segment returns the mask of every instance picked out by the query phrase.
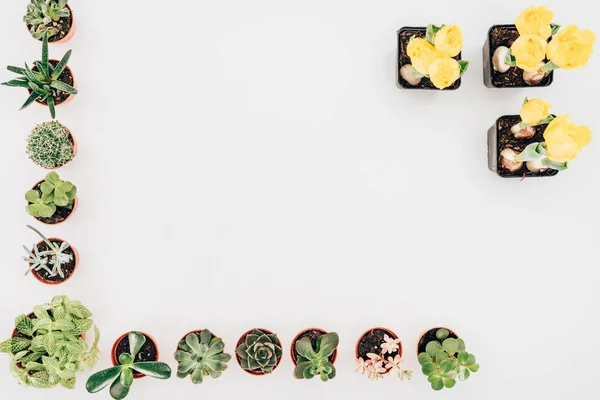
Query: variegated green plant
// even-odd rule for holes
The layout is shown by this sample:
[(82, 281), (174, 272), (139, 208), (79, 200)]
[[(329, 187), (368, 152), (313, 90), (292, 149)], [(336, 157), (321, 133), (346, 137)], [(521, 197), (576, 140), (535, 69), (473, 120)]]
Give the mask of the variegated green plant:
[(0, 352), (10, 354), (10, 370), (20, 383), (35, 388), (52, 388), (59, 385), (72, 390), (76, 383), (76, 373), (93, 367), (99, 359), (98, 343), (100, 335), (98, 329), (94, 326), (95, 340), (91, 347), (83, 340), (82, 335), (91, 329), (93, 322), (91, 312), (78, 301), (72, 301), (66, 296), (55, 296), (50, 303), (35, 306), (33, 310), (33, 315), (20, 315), (15, 320), (16, 331), (14, 337), (0, 343)]
[(31, 0), (27, 7), (27, 11), (23, 19), (26, 24), (30, 26), (30, 32), (33, 38), (41, 40), (45, 32), (48, 32), (48, 38), (58, 34), (55, 23), (64, 18), (68, 18), (70, 15), (70, 11), (67, 6), (68, 0)]
[(51, 218), (55, 213), (57, 207), (72, 209), (74, 205), (75, 198), (77, 194), (77, 187), (70, 182), (61, 180), (59, 176), (56, 172), (51, 172), (46, 175), (45, 179), (41, 184), (39, 189), (33, 189), (26, 192), (25, 199), (29, 204), (26, 206), (26, 210), (31, 216), (39, 218)]
[(213, 336), (209, 330), (207, 329), (201, 331), (199, 335), (195, 333), (188, 334), (185, 339), (179, 342), (178, 349), (175, 353), (175, 359), (179, 362), (177, 374), (178, 378), (185, 378), (190, 375), (193, 384), (201, 384), (206, 376), (217, 378), (221, 376), (223, 371), (227, 370), (227, 363), (231, 360), (231, 355), (223, 352), (225, 345), (221, 338)]

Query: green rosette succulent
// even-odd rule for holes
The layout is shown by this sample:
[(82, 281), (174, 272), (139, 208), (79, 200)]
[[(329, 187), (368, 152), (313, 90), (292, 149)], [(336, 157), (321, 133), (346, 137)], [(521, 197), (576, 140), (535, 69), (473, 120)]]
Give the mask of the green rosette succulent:
[(240, 364), (243, 369), (249, 371), (259, 371), (265, 374), (270, 374), (275, 369), (282, 357), (282, 348), (276, 334), (267, 333), (257, 329), (253, 329), (251, 333), (247, 334), (244, 341), (237, 347), (236, 352), (239, 358)]
[(297, 365), (294, 370), (294, 377), (297, 379), (311, 379), (318, 375), (324, 383), (325, 382), (336, 377), (336, 370), (329, 357), (334, 353), (339, 343), (339, 337), (337, 333), (327, 333), (317, 338), (314, 350), (311, 340), (307, 337), (302, 338), (296, 342), (295, 348), (300, 357), (297, 361)]
[(55, 214), (57, 206), (69, 209), (73, 209), (75, 198), (77, 194), (77, 187), (70, 182), (61, 180), (59, 176), (56, 172), (50, 172), (42, 183), (38, 189), (29, 190), (25, 195), (25, 199), (29, 203), (26, 207), (27, 212), (32, 216), (38, 218), (50, 218)]
[(230, 361), (231, 355), (224, 353), (224, 343), (221, 338), (215, 337), (206, 329), (201, 331), (199, 335), (195, 333), (188, 334), (185, 339), (179, 342), (178, 349), (175, 353), (174, 357), (179, 363), (176, 375), (180, 378), (185, 378), (190, 375), (193, 384), (201, 384), (205, 376), (209, 376), (213, 378), (219, 378), (228, 367), (226, 363)]

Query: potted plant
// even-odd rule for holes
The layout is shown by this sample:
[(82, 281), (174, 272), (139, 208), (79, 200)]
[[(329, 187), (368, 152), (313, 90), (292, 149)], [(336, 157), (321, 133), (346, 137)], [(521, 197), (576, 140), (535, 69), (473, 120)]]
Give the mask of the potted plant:
[(456, 25), (430, 25), (426, 28), (422, 27), (404, 27), (397, 32), (398, 42), (397, 84), (399, 88), (410, 89), (442, 89), (455, 90), (460, 87), (460, 78), (466, 72), (469, 62), (461, 60), (461, 53), (463, 45), (463, 35), (460, 27)]
[(510, 178), (539, 177), (554, 176), (560, 171), (567, 169), (569, 162), (575, 159), (579, 152), (592, 140), (591, 130), (585, 126), (580, 126), (568, 120), (569, 115), (563, 115), (555, 118), (550, 112), (551, 105), (542, 99), (525, 99), (519, 115), (507, 115), (500, 117), (488, 132), (488, 165), (490, 169), (501, 177)]
[(417, 347), (418, 360), (422, 368), (423, 375), (427, 376), (433, 390), (441, 390), (444, 388), (451, 388), (455, 386), (457, 378), (462, 381), (468, 379), (471, 373), (475, 373), (479, 370), (479, 366), (476, 362), (475, 356), (467, 352), (464, 341), (460, 338), (452, 331), (446, 328), (438, 327), (429, 330), (422, 334), (419, 340)]
[(337, 357), (337, 349), (339, 342), (339, 337), (337, 333), (329, 333), (321, 329), (315, 328), (311, 328), (303, 331), (298, 334), (292, 342), (291, 349), (291, 354), (292, 360), (295, 366), (294, 373), (295, 379), (311, 379), (318, 375), (323, 382), (325, 382), (336, 377), (336, 371), (334, 364)]
[(27, 225), (27, 227), (37, 233), (43, 240), (36, 244), (31, 251), (25, 246), (23, 246), (28, 256), (23, 258), (28, 264), (28, 269), (25, 275), (31, 272), (38, 281), (50, 285), (54, 285), (62, 283), (68, 280), (73, 274), (78, 264), (79, 259), (78, 252), (64, 240), (55, 238), (48, 239), (39, 231), (31, 226)]
[(89, 331), (93, 324), (92, 313), (78, 301), (72, 301), (66, 296), (55, 296), (50, 303), (39, 305), (33, 308), (33, 314), (18, 316), (15, 320), (15, 329), (10, 339), (0, 343), (0, 352), (10, 354), (10, 371), (19, 383), (36, 388), (53, 388), (59, 385), (69, 389), (74, 389), (76, 384), (76, 373), (92, 368), (99, 361), (100, 353), (97, 346), (100, 336), (98, 329), (94, 326), (95, 340), (91, 347), (85, 342), (85, 333)]
[(29, 93), (29, 97), (21, 108), (21, 110), (31, 105), (34, 101), (40, 104), (48, 106), (53, 119), (56, 117), (55, 106), (68, 102), (78, 93), (75, 87), (75, 82), (74, 77), (70, 69), (67, 65), (71, 55), (71, 49), (66, 53), (60, 61), (49, 58), (48, 45), (48, 34), (46, 31), (43, 36), (41, 61), (36, 61), (31, 69), (26, 62), (24, 68), (12, 66), (7, 66), (7, 70), (22, 75), (17, 78), (3, 83), (3, 85), (8, 86), (26, 88)]
[(25, 207), (28, 214), (34, 217), (39, 221), (46, 224), (58, 224), (67, 220), (75, 209), (77, 205), (77, 187), (70, 182), (61, 180), (59, 176), (56, 172), (51, 172), (46, 175), (45, 180), (39, 182), (30, 190), (25, 195), (25, 199), (29, 204)]
[(98, 372), (90, 376), (86, 384), (86, 388), (89, 393), (97, 393), (106, 387), (110, 384), (109, 392), (113, 399), (124, 399), (129, 393), (131, 387), (135, 379), (146, 376), (161, 379), (168, 379), (171, 375), (171, 369), (166, 363), (158, 362), (158, 351), (155, 343), (148, 335), (137, 332), (130, 332), (119, 338), (113, 347), (112, 354), (113, 367)]
[(513, 88), (533, 86), (539, 86), (543, 87), (551, 85), (553, 81), (553, 71), (560, 68), (567, 69), (575, 69), (583, 67), (588, 63), (596, 37), (594, 33), (588, 30), (579, 30), (576, 25), (571, 25), (561, 30), (559, 25), (552, 22), (554, 17), (553, 12), (544, 6), (527, 8), (517, 18), (514, 25), (494, 25), (489, 29), (487, 39), (483, 49), (484, 67), (484, 84), (490, 88)]
[(191, 377), (192, 384), (201, 384), (206, 376), (216, 379), (220, 377), (227, 368), (227, 364), (231, 359), (231, 355), (224, 352), (224, 344), (223, 340), (211, 333), (207, 328), (203, 330), (193, 331), (189, 333), (181, 339), (174, 355), (175, 359), (178, 363), (177, 376), (181, 378)]
[(26, 152), (30, 159), (37, 165), (43, 168), (51, 170), (58, 169), (73, 160), (77, 152), (77, 144), (70, 130), (55, 119), (51, 121), (39, 124), (32, 130), (27, 139)]
[(44, 33), (48, 32), (49, 42), (56, 43), (63, 43), (69, 40), (75, 34), (75, 23), (72, 12), (67, 0), (30, 0), (30, 4), (27, 5), (27, 10), (23, 19), (32, 37), (38, 40), (42, 40)]
[(253, 329), (246, 332), (238, 341), (236, 347), (236, 359), (241, 368), (252, 375), (258, 376), (270, 374), (279, 366), (282, 358), (282, 345), (277, 335), (270, 331), (265, 329)]
[(402, 344), (397, 335), (388, 329), (378, 327), (366, 331), (358, 340), (355, 347), (355, 353), (357, 368), (357, 372), (367, 375), (370, 380), (378, 380), (383, 378), (392, 371), (395, 371), (401, 380), (407, 379), (410, 380), (412, 376), (412, 371), (403, 368), (402, 348)]

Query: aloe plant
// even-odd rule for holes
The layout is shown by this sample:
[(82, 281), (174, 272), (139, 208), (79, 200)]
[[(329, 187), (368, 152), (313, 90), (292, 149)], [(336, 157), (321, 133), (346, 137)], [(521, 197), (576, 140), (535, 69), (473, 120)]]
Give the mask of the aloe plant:
[(227, 364), (232, 356), (223, 352), (225, 345), (221, 338), (215, 337), (206, 329), (201, 331), (200, 336), (195, 333), (188, 334), (185, 339), (179, 342), (178, 349), (175, 354), (175, 359), (179, 362), (177, 374), (178, 378), (184, 378), (190, 375), (192, 383), (197, 384), (201, 384), (206, 376), (214, 378), (219, 378), (227, 368)]
[(325, 382), (336, 377), (336, 370), (329, 358), (335, 351), (339, 343), (339, 337), (337, 333), (327, 333), (317, 338), (314, 350), (311, 340), (307, 337), (302, 338), (296, 342), (295, 348), (300, 357), (297, 361), (297, 365), (294, 370), (294, 377), (297, 379), (311, 379), (318, 375), (324, 383)]
[(27, 11), (22, 20), (30, 27), (30, 32), (33, 38), (38, 39), (42, 39), (45, 33), (48, 33), (48, 37), (54, 36), (59, 33), (54, 24), (63, 18), (68, 18), (71, 14), (69, 9), (67, 6), (68, 0), (31, 0), (27, 7)]

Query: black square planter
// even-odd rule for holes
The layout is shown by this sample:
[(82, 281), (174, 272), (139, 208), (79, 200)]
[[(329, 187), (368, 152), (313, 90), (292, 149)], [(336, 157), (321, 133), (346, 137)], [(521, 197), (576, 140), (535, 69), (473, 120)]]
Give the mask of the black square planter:
[[(442, 91), (455, 90), (459, 88), (461, 84), (461, 77), (452, 85), (444, 89), (439, 89), (435, 87), (429, 78), (423, 77), (418, 85), (413, 86), (401, 77), (400, 70), (404, 64), (411, 64), (411, 60), (406, 51), (409, 41), (412, 36), (419, 38), (426, 38), (426, 27), (402, 27), (397, 33), (398, 46), (397, 50), (396, 81), (398, 88), (402, 89), (433, 90)], [(461, 61), (461, 53), (458, 56), (454, 57), (457, 61)]]
[(511, 127), (522, 121), (520, 115), (506, 115), (499, 118), (493, 126), (488, 130), (488, 166), (491, 171), (497, 173), (500, 177), (507, 178), (546, 177), (557, 175), (559, 171), (551, 169), (541, 172), (534, 173), (528, 170), (525, 162), (520, 170), (513, 172), (507, 170), (500, 165), (500, 153), (506, 148), (512, 149), (520, 153), (531, 143), (540, 142), (544, 141), (543, 135), (548, 125), (542, 125), (535, 127), (536, 133), (532, 138), (515, 138), (511, 131)]
[(498, 47), (503, 46), (510, 48), (514, 42), (519, 36), (519, 34), (515, 25), (494, 25), (489, 29), (485, 45), (483, 49), (484, 83), (487, 88), (518, 88), (541, 87), (546, 87), (552, 85), (554, 72), (552, 72), (537, 85), (528, 85), (523, 78), (523, 70), (517, 67), (511, 67), (506, 73), (501, 73), (494, 70), (492, 60), (495, 51)]

